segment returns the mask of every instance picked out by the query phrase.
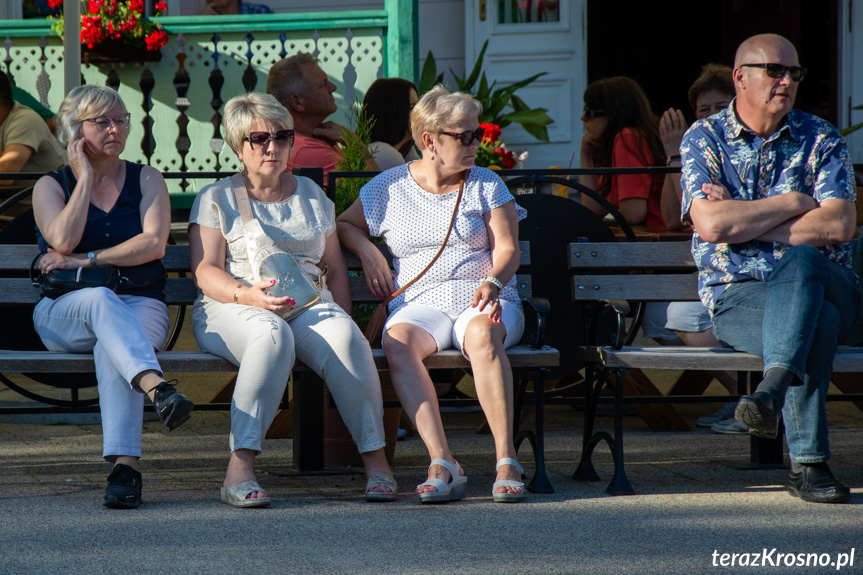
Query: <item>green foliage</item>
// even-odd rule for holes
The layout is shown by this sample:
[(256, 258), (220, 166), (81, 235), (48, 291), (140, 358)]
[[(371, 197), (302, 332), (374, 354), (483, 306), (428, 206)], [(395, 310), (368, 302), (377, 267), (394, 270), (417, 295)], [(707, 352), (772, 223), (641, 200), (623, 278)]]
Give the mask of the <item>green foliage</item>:
[[(368, 149), (371, 131), (374, 125), (375, 119), (363, 113), (364, 109), (362, 103), (354, 102), (346, 113), (347, 127), (341, 147), (341, 159), (335, 164), (338, 171), (363, 171), (367, 169), (367, 161), (371, 156)], [(337, 215), (341, 213), (357, 199), (360, 188), (368, 182), (371, 178), (339, 178), (336, 182), (336, 193), (335, 210)]]
[[(848, 135), (862, 128), (863, 128), (863, 122), (858, 123), (843, 129), (839, 131), (843, 137)], [(861, 106), (856, 106), (851, 109), (858, 110), (863, 110), (863, 105), (859, 105)]]
[[(471, 93), (483, 104), (483, 113), (479, 119), (480, 123), (495, 124), (503, 128), (514, 122), (519, 124), (536, 139), (544, 142), (548, 142), (547, 125), (553, 122), (544, 108), (531, 109), (522, 99), (515, 95), (516, 91), (530, 84), (547, 72), (542, 72), (502, 88), (495, 89), (496, 81), (489, 84), (485, 72), (481, 70), (488, 43), (486, 40), (469, 75), (466, 72), (460, 77), (450, 70), (456, 80), (459, 91)], [(443, 74), (438, 74), (436, 62), (430, 50), (422, 70), (419, 88), (421, 95), (443, 81)]]

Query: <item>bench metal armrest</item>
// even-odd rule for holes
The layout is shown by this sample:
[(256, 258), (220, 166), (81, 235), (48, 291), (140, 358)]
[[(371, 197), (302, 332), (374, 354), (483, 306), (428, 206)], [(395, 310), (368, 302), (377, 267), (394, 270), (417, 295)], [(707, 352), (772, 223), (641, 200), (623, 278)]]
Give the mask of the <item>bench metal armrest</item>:
[(619, 350), (625, 345), (626, 335), (626, 330), (625, 321), (627, 316), (630, 312), (630, 306), (628, 301), (619, 299), (608, 299), (602, 300), (613, 309), (617, 316), (617, 330), (612, 347), (615, 350)]
[[(544, 345), (546, 336), (546, 315), (550, 310), (550, 303), (547, 298), (539, 297), (532, 297), (521, 299), (526, 313), (530, 309), (535, 319), (536, 331), (525, 336), (527, 340), (533, 348), (539, 349)], [(526, 317), (525, 325), (533, 325), (528, 322)]]

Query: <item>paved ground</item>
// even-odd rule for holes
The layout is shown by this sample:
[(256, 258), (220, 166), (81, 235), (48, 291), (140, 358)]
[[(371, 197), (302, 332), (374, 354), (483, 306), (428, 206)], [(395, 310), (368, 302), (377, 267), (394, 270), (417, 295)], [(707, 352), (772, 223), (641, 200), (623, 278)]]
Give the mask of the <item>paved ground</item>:
[(438, 506), (420, 506), (411, 491), (423, 479), (427, 458), (416, 437), (398, 443), (395, 472), (403, 494), (396, 503), (370, 504), (362, 500), (363, 477), (349, 469), (325, 476), (299, 476), (290, 472), (291, 440), (267, 440), (259, 478), (275, 500), (271, 509), (239, 510), (218, 504), (218, 492), (227, 458), (227, 413), (196, 413), (191, 421), (168, 435), (158, 422), (145, 423), (144, 506), (134, 511), (107, 510), (100, 505), (109, 466), (100, 460), (100, 427), (91, 425), (43, 425), (0, 423), (0, 574), (203, 573), (209, 574), (330, 573), (451, 573), (474, 574), (635, 573), (692, 574), (718, 571), (722, 553), (768, 554), (767, 567), (727, 567), (728, 572), (836, 572), (837, 566), (810, 567), (785, 567), (779, 553), (816, 554), (823, 562), (848, 561), (853, 548), (855, 562), (841, 571), (863, 572), (863, 538), (861, 532), (863, 416), (848, 405), (834, 419), (839, 425), (832, 434), (834, 471), (855, 491), (850, 505), (824, 506), (806, 504), (784, 493), (785, 470), (737, 470), (726, 463), (748, 458), (748, 437), (715, 435), (703, 430), (687, 433), (650, 433), (637, 417), (627, 417), (627, 468), (637, 496), (611, 497), (603, 492), (611, 471), (610, 457), (601, 450), (596, 460), (602, 483), (580, 483), (570, 479), (580, 447), (580, 413), (570, 408), (551, 408), (547, 463), (556, 494), (532, 495), (528, 503), (507, 506), (492, 504), (493, 460), (490, 436), (475, 434), (479, 414), (448, 414), (445, 419), (455, 453), (469, 476), (467, 500)]

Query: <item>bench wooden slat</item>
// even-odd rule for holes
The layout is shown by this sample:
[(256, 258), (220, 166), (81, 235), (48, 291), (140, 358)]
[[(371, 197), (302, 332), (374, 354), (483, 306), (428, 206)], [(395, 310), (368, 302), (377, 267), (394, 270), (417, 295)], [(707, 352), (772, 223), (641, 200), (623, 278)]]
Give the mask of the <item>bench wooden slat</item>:
[(673, 274), (669, 275), (651, 274), (628, 274), (626, 275), (575, 275), (572, 281), (573, 299), (577, 301), (591, 301), (609, 299), (619, 299), (637, 301), (698, 301), (698, 279), (696, 274)]
[[(586, 361), (597, 362), (608, 368), (666, 369), (673, 370), (687, 369), (705, 371), (721, 370), (730, 371), (752, 371), (759, 372), (763, 370), (763, 358), (726, 348), (683, 347), (671, 346), (629, 346), (616, 351), (609, 348), (586, 347), (580, 349), (580, 357)], [(863, 373), (863, 348), (843, 346), (838, 346), (834, 362), (833, 373)]]
[[(41, 373), (94, 372), (93, 355), (87, 354), (35, 351), (20, 351), (0, 350), (0, 372), (9, 373)], [(172, 351), (156, 353), (161, 366), (167, 372), (236, 372), (236, 367), (228, 361), (216, 355), (198, 351)], [(527, 345), (519, 345), (506, 350), (513, 368), (540, 367), (554, 367), (559, 365), (559, 354), (556, 349), (546, 347), (535, 349)], [(451, 368), (470, 368), (468, 360), (458, 350), (448, 349), (428, 357), (424, 362), (427, 367), (436, 369)], [(383, 350), (375, 349), (373, 354), (377, 368), (382, 371), (389, 369)], [(294, 370), (307, 371), (308, 367), (298, 362)]]
[(690, 249), (690, 242), (598, 242), (596, 243), (573, 243), (569, 244), (570, 258), (570, 268), (586, 270), (591, 269), (620, 268), (638, 270), (661, 268), (666, 269), (695, 270), (696, 268)]

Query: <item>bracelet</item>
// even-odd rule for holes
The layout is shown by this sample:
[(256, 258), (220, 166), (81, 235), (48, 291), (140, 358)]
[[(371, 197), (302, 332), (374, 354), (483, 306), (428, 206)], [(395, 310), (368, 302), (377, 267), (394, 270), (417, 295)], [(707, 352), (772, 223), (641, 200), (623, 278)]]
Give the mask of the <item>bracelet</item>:
[(502, 282), (498, 279), (497, 278), (492, 276), (489, 276), (480, 281), (482, 282), (480, 283), (489, 282), (493, 284), (498, 287), (499, 290), (503, 290), (504, 286)]
[(235, 289), (233, 296), (233, 301), (235, 304), (239, 304), (239, 293), (243, 285), (239, 283)]
[(670, 165), (672, 162), (677, 161), (681, 161), (681, 155), (679, 154), (676, 154), (669, 156), (667, 160), (667, 165)]

